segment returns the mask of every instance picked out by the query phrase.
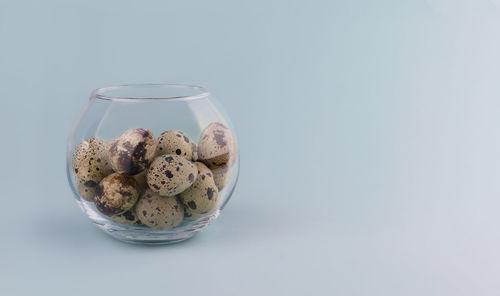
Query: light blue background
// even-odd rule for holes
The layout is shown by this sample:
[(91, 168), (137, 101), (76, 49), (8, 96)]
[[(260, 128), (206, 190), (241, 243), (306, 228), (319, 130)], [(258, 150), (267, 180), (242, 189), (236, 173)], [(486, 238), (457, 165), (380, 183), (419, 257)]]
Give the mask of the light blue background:
[[(500, 0), (354, 1), (10, 1), (0, 0), (0, 9), (1, 189), (0, 295), (13, 295), (283, 295), (498, 295), (500, 291), (500, 155), (500, 87)], [(73, 200), (65, 175), (65, 145), (71, 127), (93, 88), (132, 82), (170, 82), (199, 84), (208, 87), (226, 107), (239, 134), (242, 170), (234, 197), (216, 223), (189, 242), (165, 247), (146, 247), (123, 244), (107, 236), (90, 223)]]

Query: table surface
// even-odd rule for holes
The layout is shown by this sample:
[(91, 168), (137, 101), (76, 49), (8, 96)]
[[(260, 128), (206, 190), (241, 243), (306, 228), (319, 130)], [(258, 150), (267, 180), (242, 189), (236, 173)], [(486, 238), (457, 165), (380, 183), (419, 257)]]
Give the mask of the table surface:
[[(420, 1), (253, 1), (245, 3), (230, 1), (105, 1), (0, 1), (0, 82), (2, 138), (1, 152), (2, 222), (0, 253), (0, 295), (88, 295), (93, 294), (152, 295), (496, 295), (500, 292), (500, 214), (500, 165), (499, 114), (500, 40), (499, 4), (498, 0), (460, 1), (436, 0)], [(125, 244), (112, 239), (89, 222), (74, 201), (65, 177), (65, 142), (72, 126), (93, 88), (131, 82), (177, 82), (208, 86), (227, 109), (238, 131), (241, 154), (241, 179), (227, 208), (213, 225), (192, 239), (175, 245), (156, 247)]]

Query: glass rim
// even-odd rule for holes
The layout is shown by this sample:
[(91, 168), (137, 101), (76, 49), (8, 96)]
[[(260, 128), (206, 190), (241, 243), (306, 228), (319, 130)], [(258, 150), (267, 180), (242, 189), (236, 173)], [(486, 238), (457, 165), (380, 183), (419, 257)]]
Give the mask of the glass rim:
[[(166, 83), (133, 83), (131, 84), (127, 84), (108, 86), (96, 89), (92, 93), (91, 97), (102, 100), (129, 100), (133, 101), (146, 100), (191, 100), (205, 98), (209, 96), (210, 92), (205, 88), (201, 86), (195, 85), (184, 84)], [(112, 96), (105, 94), (112, 91), (121, 90), (127, 89), (127, 88), (131, 89), (144, 88), (144, 89), (151, 88), (149, 89), (155, 88), (182, 89), (186, 90), (197, 91), (197, 93), (192, 95), (162, 96), (155, 97), (153, 96), (150, 97), (146, 96)]]

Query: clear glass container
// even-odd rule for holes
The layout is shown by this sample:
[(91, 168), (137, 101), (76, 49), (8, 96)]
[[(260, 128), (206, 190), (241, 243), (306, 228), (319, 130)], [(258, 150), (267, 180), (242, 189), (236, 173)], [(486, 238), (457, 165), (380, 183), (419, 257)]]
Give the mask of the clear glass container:
[(188, 239), (205, 228), (216, 219), (229, 200), (237, 182), (239, 169), (239, 159), (236, 134), (229, 118), (221, 106), (206, 89), (197, 86), (166, 84), (133, 84), (100, 88), (93, 92), (88, 103), (74, 125), (67, 144), (67, 174), (69, 183), (78, 204), (94, 224), (117, 239), (128, 242), (150, 244), (166, 244)]

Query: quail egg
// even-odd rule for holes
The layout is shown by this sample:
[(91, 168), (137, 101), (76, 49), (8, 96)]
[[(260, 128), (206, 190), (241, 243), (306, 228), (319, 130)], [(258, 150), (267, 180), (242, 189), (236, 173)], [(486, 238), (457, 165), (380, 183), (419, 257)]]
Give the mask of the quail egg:
[(150, 190), (146, 190), (140, 197), (136, 207), (137, 216), (142, 223), (143, 224), (152, 228), (168, 230), (180, 225), (184, 216), (184, 209), (182, 204), (174, 196), (170, 197), (164, 197)]
[(83, 141), (76, 146), (73, 154), (72, 163), (72, 167), (79, 183), (85, 184), (85, 187), (89, 187), (91, 188), (96, 187), (99, 181), (111, 172), (107, 152), (105, 148), (105, 143), (99, 139), (95, 138), (90, 138)]
[(207, 213), (213, 210), (217, 204), (218, 198), (218, 191), (213, 178), (212, 172), (201, 162), (194, 162), (198, 170), (198, 174), (195, 181), (191, 187), (179, 194), (179, 198), (184, 204), (186, 212), (197, 214), (202, 214)]
[(153, 159), (156, 147), (156, 142), (154, 136), (149, 130), (142, 128), (134, 128), (126, 131), (111, 143), (109, 151), (110, 162), (113, 170), (118, 173), (128, 175), (134, 175), (144, 170), (150, 162)]
[(101, 180), (101, 181), (97, 187), (96, 193), (94, 200), (95, 205), (98, 210), (105, 215), (110, 216), (121, 214), (132, 208), (138, 199), (139, 194), (136, 182), (133, 178), (114, 173)]
[(173, 130), (169, 130), (162, 133), (158, 138), (157, 142), (156, 155), (170, 154), (182, 156), (189, 160), (196, 160), (197, 156), (196, 148), (196, 144), (192, 141), (183, 133), (179, 131)]
[(163, 196), (173, 196), (182, 192), (191, 186), (195, 180), (197, 176), (198, 169), (193, 163), (182, 157), (177, 155), (161, 155), (154, 159), (149, 168), (147, 174), (147, 182), (151, 190), (158, 193)]
[(226, 126), (217, 122), (215, 122), (210, 124), (203, 130), (198, 143), (198, 160), (206, 164), (210, 168), (214, 168), (226, 164), (230, 166), (233, 164), (236, 158), (236, 145), (231, 132)]

